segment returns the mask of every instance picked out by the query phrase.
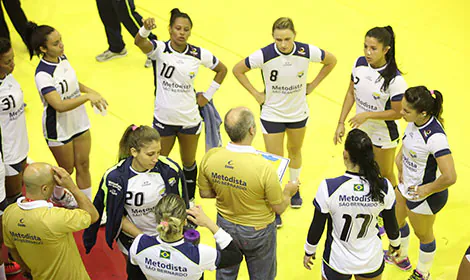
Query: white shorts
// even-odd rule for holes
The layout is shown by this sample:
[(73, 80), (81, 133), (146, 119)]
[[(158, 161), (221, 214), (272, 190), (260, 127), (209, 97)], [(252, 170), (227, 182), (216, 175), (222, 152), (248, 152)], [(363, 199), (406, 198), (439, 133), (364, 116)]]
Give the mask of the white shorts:
[(398, 128), (395, 121), (385, 121), (379, 122), (371, 121), (367, 121), (361, 125), (359, 129), (365, 132), (371, 139), (373, 145), (379, 148), (383, 149), (387, 149), (396, 148), (398, 144), (399, 138), (399, 133)]
[(5, 176), (15, 176), (19, 174), (23, 171), (23, 164), (26, 160), (26, 157), (25, 159), (16, 164), (5, 164)]

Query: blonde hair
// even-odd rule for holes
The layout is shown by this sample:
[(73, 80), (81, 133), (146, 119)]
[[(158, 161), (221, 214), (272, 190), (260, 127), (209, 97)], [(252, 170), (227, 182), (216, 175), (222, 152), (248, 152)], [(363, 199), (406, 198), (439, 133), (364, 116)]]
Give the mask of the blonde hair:
[(157, 204), (155, 212), (156, 216), (157, 227), (157, 231), (163, 240), (173, 240), (179, 236), (183, 231), (183, 227), (185, 223), (187, 215), (186, 212), (186, 206), (184, 200), (179, 196), (175, 194), (168, 194), (161, 199)]
[(279, 29), (281, 30), (285, 29), (289, 29), (295, 34), (296, 34), (295, 27), (294, 29), (294, 24), (291, 18), (285, 17), (280, 17), (282, 18), (278, 18), (274, 23), (272, 27), (272, 31), (274, 34), (275, 29)]

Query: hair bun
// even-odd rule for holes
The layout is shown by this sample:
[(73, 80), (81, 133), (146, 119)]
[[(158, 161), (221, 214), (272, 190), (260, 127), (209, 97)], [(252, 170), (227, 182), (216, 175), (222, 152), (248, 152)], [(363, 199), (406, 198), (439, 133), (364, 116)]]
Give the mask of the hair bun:
[(178, 14), (180, 14), (181, 13), (179, 9), (177, 8), (173, 8), (175, 9), (172, 9), (170, 13), (171, 13), (172, 16)]

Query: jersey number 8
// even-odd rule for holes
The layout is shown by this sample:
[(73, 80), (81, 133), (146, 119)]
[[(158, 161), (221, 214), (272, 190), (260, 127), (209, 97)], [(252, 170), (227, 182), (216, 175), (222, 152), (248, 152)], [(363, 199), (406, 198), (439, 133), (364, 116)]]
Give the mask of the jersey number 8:
[(270, 74), (270, 81), (274, 82), (275, 81), (277, 80), (278, 70), (272, 70)]

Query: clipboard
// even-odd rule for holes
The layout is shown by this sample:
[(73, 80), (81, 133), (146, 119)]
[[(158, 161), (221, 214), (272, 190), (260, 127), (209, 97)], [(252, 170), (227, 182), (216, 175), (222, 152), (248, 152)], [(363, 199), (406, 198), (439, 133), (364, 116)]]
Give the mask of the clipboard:
[(283, 177), (285, 173), (290, 162), (290, 159), (269, 153), (257, 150), (257, 154), (261, 156), (265, 159), (269, 161), (275, 168), (280, 182), (282, 182)]

